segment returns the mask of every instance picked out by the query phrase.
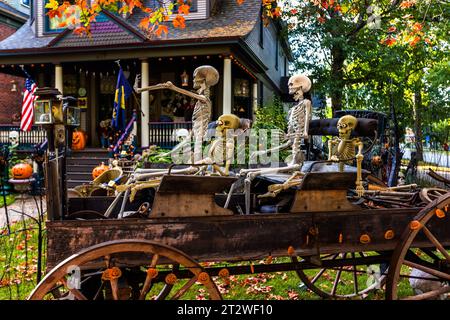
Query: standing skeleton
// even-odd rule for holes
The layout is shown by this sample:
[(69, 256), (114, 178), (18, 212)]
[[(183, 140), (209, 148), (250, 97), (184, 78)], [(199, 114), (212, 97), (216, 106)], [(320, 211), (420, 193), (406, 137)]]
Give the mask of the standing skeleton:
[(288, 81), (289, 92), (297, 103), (289, 112), (288, 131), (285, 136), (286, 142), (279, 146), (268, 150), (259, 151), (251, 155), (252, 159), (256, 156), (273, 152), (277, 152), (291, 147), (292, 151), (292, 158), (286, 167), (280, 168), (269, 168), (263, 169), (259, 168), (253, 169), (243, 169), (240, 173), (241, 176), (246, 176), (244, 184), (245, 185), (246, 205), (246, 213), (249, 214), (250, 208), (250, 186), (253, 179), (262, 174), (269, 174), (294, 171), (292, 178), (288, 179), (287, 184), (283, 184), (277, 185), (272, 192), (278, 192), (292, 185), (294, 177), (298, 178), (302, 176), (300, 170), (303, 164), (304, 159), (304, 155), (301, 149), (301, 143), (302, 139), (307, 139), (308, 135), (309, 123), (311, 119), (311, 101), (304, 98), (304, 94), (308, 92), (311, 88), (311, 82), (309, 78), (304, 75), (294, 75)]
[[(364, 157), (362, 153), (363, 147), (362, 141), (358, 138), (351, 138), (352, 131), (356, 128), (358, 119), (350, 115), (342, 116), (338, 121), (337, 126), (339, 133), (339, 137), (336, 137), (328, 141), (329, 155), (328, 160), (339, 161), (339, 171), (343, 173), (345, 164), (352, 164), (354, 158), (356, 157), (357, 161), (357, 168), (356, 191), (358, 196), (361, 197), (364, 193), (364, 189), (362, 183), (362, 161)], [(358, 153), (355, 155), (355, 148), (358, 147)]]
[(197, 94), (184, 89), (177, 87), (170, 82), (159, 84), (152, 86), (136, 89), (138, 93), (145, 91), (149, 91), (163, 89), (168, 89), (182, 94), (188, 96), (197, 100), (192, 117), (193, 126), (192, 133), (188, 136), (171, 151), (160, 156), (166, 156), (174, 153), (190, 143), (193, 134), (194, 142), (194, 162), (202, 160), (202, 145), (207, 129), (208, 124), (211, 118), (211, 114), (210, 87), (216, 85), (219, 80), (219, 72), (213, 67), (206, 64), (195, 69), (193, 82), (194, 82), (193, 88), (197, 90)]

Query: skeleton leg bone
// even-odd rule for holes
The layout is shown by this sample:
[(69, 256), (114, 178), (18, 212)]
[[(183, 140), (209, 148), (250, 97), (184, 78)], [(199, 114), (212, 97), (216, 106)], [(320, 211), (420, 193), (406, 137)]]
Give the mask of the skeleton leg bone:
[(250, 214), (250, 189), (252, 181), (258, 176), (264, 174), (273, 174), (286, 172), (293, 171), (299, 171), (302, 165), (296, 164), (285, 167), (279, 168), (265, 168), (261, 169), (261, 168), (256, 171), (252, 169), (243, 169), (239, 172), (241, 176), (246, 176), (244, 183), (245, 202), (246, 208), (246, 215)]

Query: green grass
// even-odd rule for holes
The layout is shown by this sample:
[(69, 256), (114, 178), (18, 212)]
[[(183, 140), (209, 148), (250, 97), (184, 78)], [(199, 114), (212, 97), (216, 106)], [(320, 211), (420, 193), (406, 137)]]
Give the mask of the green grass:
[[(6, 203), (8, 206), (14, 203), (15, 201), (15, 195), (11, 194), (5, 196), (6, 200)], [(4, 205), (4, 198), (2, 194), (0, 194), (0, 207), (1, 209)]]
[(37, 248), (38, 238), (37, 223), (32, 220), (28, 219), (23, 221), (12, 224), (10, 235), (6, 228), (1, 229), (0, 234), (0, 300), (21, 300), (26, 298), (36, 284), (37, 262)]

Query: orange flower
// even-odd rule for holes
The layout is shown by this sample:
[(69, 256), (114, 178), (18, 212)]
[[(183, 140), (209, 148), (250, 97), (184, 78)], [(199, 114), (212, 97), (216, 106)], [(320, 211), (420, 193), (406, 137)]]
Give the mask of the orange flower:
[(416, 1), (414, 0), (411, 0), (407, 1), (402, 1), (399, 6), (401, 7), (399, 8), (405, 9), (409, 8), (415, 5)]
[(388, 33), (392, 33), (396, 31), (398, 29), (394, 26), (390, 26), (392, 27), (389, 27), (387, 31)]
[(326, 22), (326, 19), (322, 16), (321, 16), (317, 18), (318, 22), (322, 24)]
[(413, 24), (412, 29), (414, 32), (418, 32), (422, 30), (423, 26), (421, 23), (417, 22)]
[(271, 264), (273, 261), (273, 257), (270, 255), (269, 255), (266, 260), (266, 264)]
[(417, 37), (413, 37), (415, 38), (408, 43), (413, 47), (419, 42), (421, 38), (419, 36), (415, 36)]

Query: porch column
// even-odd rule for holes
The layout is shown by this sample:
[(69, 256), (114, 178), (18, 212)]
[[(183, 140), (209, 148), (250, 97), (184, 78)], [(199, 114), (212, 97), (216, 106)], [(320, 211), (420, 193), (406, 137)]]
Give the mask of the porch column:
[[(149, 116), (150, 112), (149, 108), (150, 104), (149, 95), (150, 97), (150, 91), (141, 92), (141, 147), (149, 147)], [(143, 59), (141, 62), (141, 87), (149, 86), (149, 64), (147, 59)]]
[(62, 65), (58, 64), (56, 64), (55, 67), (55, 88), (58, 89), (63, 95), (63, 70)]
[(222, 113), (225, 114), (231, 114), (232, 96), (232, 71), (231, 67), (232, 67), (230, 58), (224, 58), (224, 63), (223, 84), (223, 104)]
[(256, 82), (253, 83), (252, 95), (253, 99), (252, 104), (252, 120), (254, 120), (256, 111), (258, 108), (258, 83)]

